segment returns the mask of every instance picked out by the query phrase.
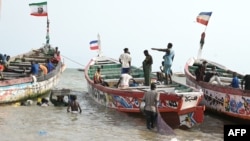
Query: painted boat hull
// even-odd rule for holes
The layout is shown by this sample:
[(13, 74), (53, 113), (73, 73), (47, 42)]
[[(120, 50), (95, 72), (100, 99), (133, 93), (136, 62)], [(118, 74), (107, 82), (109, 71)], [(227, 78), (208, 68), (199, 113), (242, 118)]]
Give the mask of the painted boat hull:
[[(202, 104), (204, 104), (208, 110), (214, 112), (225, 115), (226, 117), (235, 118), (240, 119), (238, 120), (250, 121), (250, 91), (243, 90), (238, 88), (233, 88), (227, 85), (222, 85), (224, 86), (209, 83), (201, 81), (197, 82), (194, 75), (190, 72), (189, 67), (194, 65), (194, 64), (197, 60), (194, 58), (190, 58), (187, 62), (184, 69), (186, 80), (187, 85), (194, 87), (203, 91), (204, 95), (204, 97), (202, 100)], [(223, 66), (214, 62), (206, 60), (209, 64), (211, 64), (228, 72), (232, 72), (234, 71), (230, 70)], [(239, 74), (241, 78), (243, 75)], [(231, 77), (230, 80), (232, 79)]]
[[(173, 128), (179, 128), (181, 127), (186, 128), (190, 128), (194, 126), (203, 122), (204, 116), (204, 106), (198, 106), (202, 98), (203, 93), (198, 91), (194, 92), (189, 92), (177, 94), (176, 92), (160, 92), (160, 101), (158, 109), (161, 115), (168, 124)], [(113, 87), (106, 87), (99, 84), (94, 84), (93, 79), (89, 76), (90, 68), (96, 64), (97, 60), (101, 58), (98, 57), (91, 60), (85, 68), (84, 74), (87, 81), (88, 89), (88, 93), (93, 100), (98, 103), (109, 108), (115, 109), (118, 111), (133, 114), (142, 114), (139, 107), (141, 102), (142, 97), (144, 96), (145, 90), (149, 90), (149, 87), (146, 88), (148, 89), (142, 90), (139, 87), (141, 86), (136, 87), (126, 90)], [(104, 57), (107, 60), (111, 60), (110, 62), (114, 61), (112, 58)], [(119, 63), (115, 59), (115, 62)], [(108, 65), (110, 64), (105, 64)]]
[[(15, 102), (19, 102), (28, 99), (32, 99), (49, 93), (52, 88), (57, 85), (58, 82), (63, 71), (65, 70), (66, 66), (61, 62), (59, 62), (55, 69), (51, 72), (44, 76), (35, 77), (37, 78), (34, 82), (34, 78), (30, 76), (27, 76), (14, 79), (2, 80), (0, 82), (0, 104), (6, 104)], [(16, 58), (20, 58), (21, 56), (30, 55), (34, 53), (35, 52), (31, 51), (14, 57), (10, 60), (15, 60)]]

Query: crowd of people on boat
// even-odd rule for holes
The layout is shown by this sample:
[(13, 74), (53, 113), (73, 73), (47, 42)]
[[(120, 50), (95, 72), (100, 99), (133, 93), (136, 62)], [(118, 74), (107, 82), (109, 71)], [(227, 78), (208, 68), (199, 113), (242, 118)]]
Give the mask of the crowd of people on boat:
[(44, 63), (39, 63), (36, 61), (35, 60), (31, 61), (31, 69), (29, 73), (29, 75), (34, 76), (45, 75), (49, 73), (53, 70), (54, 70), (56, 65), (61, 61), (61, 57), (60, 52), (58, 48), (59, 47), (55, 47), (55, 49), (51, 48), (51, 46), (49, 45), (47, 45), (40, 51), (44, 54), (48, 56), (53, 56), (52, 58), (48, 58)]
[(219, 76), (219, 73), (217, 71), (215, 66), (212, 66), (211, 70), (208, 70), (207, 72), (207, 61), (203, 61), (201, 65), (200, 64), (196, 70), (195, 69), (196, 81), (202, 81), (215, 84), (223, 85)]
[[(207, 70), (207, 65), (208, 65), (207, 61), (203, 61), (201, 65), (198, 65), (198, 67), (195, 71), (196, 81), (202, 81), (207, 82), (213, 84), (217, 84), (222, 86), (224, 85), (221, 80), (220, 77), (220, 75), (215, 66), (212, 66), (211, 69)], [(237, 77), (235, 72), (233, 72), (234, 75), (232, 81), (232, 82), (228, 85), (233, 87), (235, 88), (239, 88), (239, 79)]]
[(48, 59), (47, 59), (45, 63), (39, 63), (36, 61), (31, 61), (31, 68), (29, 74), (35, 76), (41, 75), (45, 75), (49, 73), (55, 69), (55, 64), (50, 61), (52, 60)]
[(26, 74), (33, 77), (36, 76), (45, 75), (49, 73), (53, 70), (54, 70), (56, 65), (61, 61), (61, 56), (58, 47), (53, 48), (49, 45), (45, 45), (40, 51), (34, 50), (35, 54), (36, 52), (38, 56), (39, 53), (45, 54), (45, 56), (53, 56), (50, 58), (46, 59), (46, 61), (44, 62), (39, 62), (36, 60), (32, 60), (31, 63), (30, 71), (26, 72), (27, 71), (27, 67), (22, 67), (23, 70), (16, 70), (11, 68), (9, 64), (10, 62), (10, 56), (5, 54), (4, 55), (0, 53), (0, 79), (4, 81), (4, 77), (3, 72), (14, 72)]
[[(156, 83), (152, 82), (151, 81), (153, 58), (150, 54), (148, 50), (144, 50), (143, 53), (145, 57), (145, 58), (142, 62), (142, 66), (144, 77), (144, 86), (148, 86), (150, 87), (150, 91), (145, 92), (144, 96), (141, 100), (145, 102), (144, 111), (142, 112), (144, 112), (146, 119), (146, 125), (147, 129), (151, 130), (155, 127), (155, 123), (157, 116), (158, 108), (157, 110), (157, 105), (159, 101), (159, 93), (156, 89)], [(119, 61), (121, 64), (121, 73), (118, 82), (114, 85), (118, 88), (122, 89), (126, 89), (132, 86), (138, 86), (138, 84), (131, 74), (131, 66), (132, 58), (131, 56), (128, 48), (124, 48), (124, 52), (119, 56)], [(162, 65), (160, 68), (161, 72), (157, 73), (157, 79), (165, 84), (165, 85), (172, 84), (172, 69), (171, 69), (173, 62), (175, 54), (173, 48), (172, 50), (173, 45), (172, 43), (168, 43), (167, 48), (152, 48), (152, 50), (156, 50), (159, 51), (164, 52), (163, 58)], [(104, 86), (110, 86), (103, 79), (101, 73), (101, 69), (102, 68), (98, 67), (94, 75), (93, 79), (95, 84), (100, 84)]]
[[(157, 73), (157, 81), (162, 82), (166, 85), (171, 84), (172, 84), (172, 69), (171, 69), (173, 62), (175, 54), (173, 48), (172, 50), (173, 45), (172, 43), (168, 43), (167, 48), (150, 48), (153, 50), (164, 52), (163, 58), (162, 65), (160, 69), (161, 71)], [(127, 88), (130, 86), (137, 86), (138, 84), (135, 80), (130, 73), (131, 73), (131, 66), (132, 58), (130, 54), (130, 52), (128, 48), (124, 48), (123, 51), (124, 51), (119, 57), (119, 61), (121, 65), (121, 74), (117, 84), (115, 86), (119, 88)], [(144, 77), (144, 86), (150, 86), (151, 82), (152, 67), (153, 61), (153, 57), (150, 55), (148, 50), (144, 50), (143, 53), (145, 55), (145, 59), (143, 60), (142, 65)], [(100, 66), (96, 71), (93, 79), (95, 84), (101, 84), (104, 86), (108, 86), (108, 83), (104, 81), (102, 77), (101, 76), (101, 70)], [(132, 81), (133, 83), (130, 82)]]
[[(213, 66), (212, 65), (211, 70), (206, 69), (208, 64), (207, 61), (203, 61), (201, 65), (198, 65), (198, 67), (195, 71), (196, 81), (202, 81), (223, 86), (227, 86), (222, 81), (220, 77), (221, 76), (219, 72), (217, 70), (215, 66)], [(236, 72), (231, 72), (232, 76), (232, 78), (230, 83), (231, 84), (227, 85), (233, 88), (240, 88), (246, 90), (250, 90), (250, 75), (245, 75), (242, 79), (240, 83), (240, 79), (238, 77)]]
[[(174, 50), (172, 49), (173, 45), (172, 43), (168, 43), (167, 48), (150, 48), (153, 50), (164, 52), (163, 58), (162, 65), (160, 68), (161, 72), (157, 72), (157, 81), (159, 82), (163, 82), (165, 85), (172, 84), (172, 69), (171, 69), (173, 62), (175, 54)], [(142, 62), (142, 66), (144, 77), (144, 86), (150, 86), (151, 84), (151, 79), (153, 59), (152, 55), (150, 54), (148, 50), (144, 50), (143, 53), (145, 57), (145, 58)], [(124, 48), (124, 53), (120, 55), (119, 60), (122, 65), (121, 78), (119, 79), (123, 79), (124, 76), (126, 76), (126, 75), (122, 75), (125, 73), (129, 75), (131, 71), (131, 63), (132, 59), (129, 52), (128, 48)], [(126, 85), (124, 86), (129, 86), (129, 81), (126, 81)], [(129, 80), (133, 80), (135, 83), (134, 79), (130, 78), (133, 76), (129, 77), (128, 76)]]

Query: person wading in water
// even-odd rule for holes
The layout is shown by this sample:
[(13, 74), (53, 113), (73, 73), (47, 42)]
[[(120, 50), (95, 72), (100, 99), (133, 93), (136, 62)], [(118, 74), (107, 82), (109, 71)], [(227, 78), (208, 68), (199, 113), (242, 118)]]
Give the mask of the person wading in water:
[(83, 112), (82, 111), (80, 105), (76, 100), (76, 96), (72, 96), (72, 102), (71, 100), (68, 106), (67, 111), (68, 112), (70, 112), (70, 108), (72, 113), (78, 113), (78, 109), (79, 109), (79, 113)]

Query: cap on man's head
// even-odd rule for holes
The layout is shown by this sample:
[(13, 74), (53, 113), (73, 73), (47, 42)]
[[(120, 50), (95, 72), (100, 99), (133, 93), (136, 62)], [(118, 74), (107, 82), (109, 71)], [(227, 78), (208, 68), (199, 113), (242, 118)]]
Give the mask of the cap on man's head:
[(124, 48), (124, 51), (128, 51), (128, 48)]

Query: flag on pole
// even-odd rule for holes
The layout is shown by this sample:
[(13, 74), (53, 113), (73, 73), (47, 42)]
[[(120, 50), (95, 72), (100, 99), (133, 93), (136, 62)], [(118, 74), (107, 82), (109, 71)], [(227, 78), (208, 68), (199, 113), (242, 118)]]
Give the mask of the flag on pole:
[(98, 40), (94, 40), (90, 42), (90, 49), (93, 50), (98, 50), (99, 48)]
[(196, 19), (197, 22), (206, 26), (207, 26), (207, 25), (212, 14), (212, 12), (200, 12)]
[(29, 5), (31, 9), (31, 15), (36, 16), (47, 16), (48, 15), (47, 6), (47, 2), (41, 2), (39, 3), (33, 3), (29, 4)]

